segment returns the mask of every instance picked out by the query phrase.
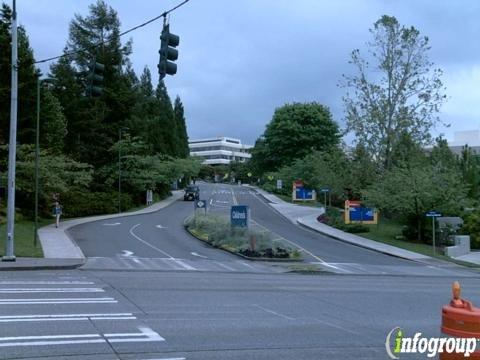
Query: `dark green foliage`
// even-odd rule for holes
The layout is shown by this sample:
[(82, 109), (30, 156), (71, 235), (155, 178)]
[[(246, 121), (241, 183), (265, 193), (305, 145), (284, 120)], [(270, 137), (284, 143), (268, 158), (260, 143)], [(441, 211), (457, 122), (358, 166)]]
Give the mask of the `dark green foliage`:
[(189, 156), (188, 137), (186, 127), (186, 123), (184, 115), (184, 108), (179, 96), (177, 96), (174, 103), (174, 119), (176, 124), (177, 146), (177, 157), (185, 158)]
[[(34, 59), (32, 50), (30, 47), (28, 37), (24, 28), (21, 26), (18, 27), (18, 64), (19, 68), (18, 77), (18, 112), (17, 141), (22, 144), (34, 142), (35, 133), (36, 103), (37, 78), (38, 74), (33, 65)], [(11, 10), (8, 5), (3, 4), (0, 13), (0, 144), (4, 144), (8, 143), (10, 123), (11, 59), (11, 36), (10, 32), (11, 24)]]
[(462, 234), (470, 235), (471, 248), (480, 249), (480, 213), (479, 211), (468, 214), (464, 219), (464, 223), (461, 229)]
[(294, 161), (304, 157), (313, 151), (328, 151), (335, 148), (339, 145), (341, 135), (337, 123), (333, 121), (331, 114), (328, 108), (320, 104), (313, 102), (304, 104), (298, 103), (288, 104), (276, 109), (271, 122), (268, 124), (264, 134), (256, 143), (252, 153), (252, 166), (258, 171), (262, 173), (275, 170), (284, 165), (289, 165)]
[[(69, 217), (73, 217), (88, 216), (104, 214), (112, 214), (118, 212), (118, 194), (115, 192), (86, 192), (70, 191), (61, 196), (61, 200), (63, 208), (64, 216)], [(137, 204), (132, 197), (132, 195), (126, 193), (122, 193), (121, 199), (122, 209), (129, 209), (133, 207)]]

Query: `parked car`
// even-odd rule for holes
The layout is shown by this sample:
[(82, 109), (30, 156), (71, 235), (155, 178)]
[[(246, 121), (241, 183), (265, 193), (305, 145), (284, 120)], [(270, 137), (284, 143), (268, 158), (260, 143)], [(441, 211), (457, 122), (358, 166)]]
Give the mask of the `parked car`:
[(200, 196), (200, 191), (198, 186), (190, 185), (185, 188), (184, 200), (186, 201), (188, 200), (189, 201), (198, 200)]

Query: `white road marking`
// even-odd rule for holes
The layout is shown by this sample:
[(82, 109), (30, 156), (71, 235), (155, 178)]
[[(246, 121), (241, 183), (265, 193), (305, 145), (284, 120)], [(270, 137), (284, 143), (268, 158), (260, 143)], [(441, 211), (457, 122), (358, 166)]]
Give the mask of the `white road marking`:
[(87, 285), (94, 284), (94, 282), (86, 281), (0, 281), (0, 285)]
[(17, 322), (34, 322), (57, 321), (77, 321), (100, 320), (131, 320), (138, 319), (131, 313), (117, 313), (103, 314), (99, 313), (97, 314), (57, 314), (35, 315), (22, 315), (4, 316), (0, 316), (0, 323)]
[(122, 250), (122, 252), (123, 252), (121, 256), (128, 257), (133, 255), (134, 253), (132, 251), (126, 250)]
[(101, 292), (105, 292), (105, 290), (100, 288), (0, 288), (0, 293), (53, 293), (57, 292), (66, 293), (74, 293), (79, 292), (84, 293)]
[(208, 257), (197, 253), (195, 252), (191, 252), (191, 255), (199, 257), (206, 259), (208, 259)]
[(253, 269), (255, 268), (251, 265), (245, 262), (241, 261), (240, 262), (241, 264), (251, 269)]
[(214, 261), (214, 263), (223, 268), (230, 271), (235, 271), (235, 269), (233, 269), (233, 268), (226, 265), (220, 262), (216, 261)]
[(131, 235), (141, 242), (155, 250), (165, 255), (171, 259), (169, 260), (171, 260), (183, 267), (184, 269), (189, 270), (198, 270), (195, 268), (185, 263), (180, 259), (177, 259), (172, 256), (164, 251), (160, 249), (146, 241), (142, 239), (132, 231), (142, 224), (136, 224), (129, 231)]
[(166, 229), (168, 227), (163, 226), (160, 224), (155, 226), (157, 227), (156, 228), (162, 229)]
[(229, 204), (229, 201), (215, 200), (215, 202), (223, 204)]
[(136, 258), (132, 258), (132, 259), (135, 263), (139, 264), (142, 262), (140, 260)]
[(129, 231), (131, 235), (144, 244), (157, 251), (172, 259), (174, 259), (171, 255), (158, 248), (157, 247), (142, 239), (132, 231), (142, 224), (137, 224), (133, 226)]
[(230, 188), (233, 200), (234, 205), (238, 205), (238, 202), (234, 192), (233, 188)]
[(293, 318), (280, 313), (274, 311), (270, 309), (269, 309), (257, 304), (254, 304), (254, 306), (255, 306), (266, 312), (283, 318), (289, 320), (296, 320)]
[(115, 222), (117, 223), (104, 223), (101, 225), (108, 226), (114, 226), (121, 225), (121, 223), (119, 222)]
[(138, 327), (139, 333), (113, 333), (101, 335), (99, 334), (85, 334), (63, 335), (52, 335), (30, 336), (6, 337), (0, 338), (0, 347), (36, 346), (55, 345), (59, 345), (95, 343), (100, 343), (139, 342), (143, 342), (166, 341), (158, 333), (147, 327)]
[(118, 301), (113, 298), (109, 297), (103, 298), (69, 298), (37, 299), (0, 299), (0, 305), (21, 305), (28, 304), (26, 305), (37, 304), (82, 304), (105, 303), (118, 303)]
[(179, 259), (171, 259), (174, 261), (178, 264), (185, 268), (187, 270), (197, 270), (196, 268), (185, 263)]

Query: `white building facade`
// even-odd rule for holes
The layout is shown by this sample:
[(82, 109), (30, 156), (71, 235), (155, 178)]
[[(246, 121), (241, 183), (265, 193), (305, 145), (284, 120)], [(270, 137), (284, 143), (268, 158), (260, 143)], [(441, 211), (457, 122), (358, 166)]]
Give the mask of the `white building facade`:
[(202, 164), (215, 165), (228, 164), (233, 161), (244, 162), (251, 158), (250, 149), (254, 147), (251, 145), (245, 145), (238, 139), (227, 137), (217, 137), (213, 138), (210, 138), (194, 140), (190, 140), (189, 143), (190, 155), (199, 157), (204, 159)]

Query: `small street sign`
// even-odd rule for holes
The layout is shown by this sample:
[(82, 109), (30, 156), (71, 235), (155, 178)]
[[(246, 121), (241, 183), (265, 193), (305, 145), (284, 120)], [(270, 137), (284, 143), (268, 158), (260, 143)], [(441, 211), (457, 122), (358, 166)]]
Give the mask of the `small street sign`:
[(433, 210), (431, 211), (430, 211), (425, 214), (427, 218), (428, 217), (440, 217), (444, 216), (440, 213)]
[(329, 192), (331, 190), (328, 188), (322, 188), (321, 187), (320, 192), (325, 193)]
[(207, 202), (204, 200), (195, 200), (195, 207), (198, 209), (206, 209)]
[(278, 179), (276, 183), (276, 188), (279, 190), (283, 188), (283, 181), (280, 179)]

